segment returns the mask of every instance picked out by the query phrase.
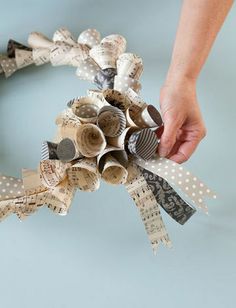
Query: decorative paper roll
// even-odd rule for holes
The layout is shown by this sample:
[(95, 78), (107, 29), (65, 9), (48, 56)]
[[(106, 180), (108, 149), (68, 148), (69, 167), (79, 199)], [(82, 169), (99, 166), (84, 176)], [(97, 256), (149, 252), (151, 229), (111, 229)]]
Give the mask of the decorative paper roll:
[(117, 52), (114, 48), (113, 45), (107, 42), (102, 45), (100, 44), (93, 47), (89, 52), (90, 57), (99, 65), (101, 69), (114, 68), (116, 68)]
[(41, 159), (43, 160), (54, 159), (58, 159), (57, 152), (57, 143), (50, 142), (48, 141), (44, 141), (42, 145), (41, 152)]
[(156, 152), (158, 144), (158, 139), (156, 135), (152, 130), (147, 128), (148, 129), (143, 129), (137, 132), (134, 132), (130, 137), (128, 141), (128, 149), (130, 153), (139, 158), (141, 158), (145, 160), (149, 160)]
[(85, 124), (81, 125), (78, 129), (77, 140), (77, 144), (79, 148), (79, 151), (83, 156), (88, 157), (94, 157), (101, 153), (105, 149), (106, 145), (106, 141), (103, 133), (100, 128), (93, 124), (89, 123), (90, 124)]
[(41, 181), (43, 185), (50, 188), (56, 186), (65, 179), (66, 175), (66, 169), (67, 169), (69, 165), (61, 162), (62, 161), (56, 160), (44, 160), (40, 162), (39, 168)]
[(108, 153), (105, 158), (104, 166), (103, 169), (102, 173), (102, 177), (107, 183), (116, 185), (119, 184), (123, 184), (125, 183), (127, 179), (128, 173), (126, 169), (109, 153)]
[(156, 108), (152, 105), (148, 105), (142, 110), (141, 117), (143, 121), (147, 127), (160, 127), (163, 123), (162, 118), (160, 114)]
[(101, 100), (95, 98), (89, 97), (80, 97), (79, 99), (74, 101), (71, 107), (73, 112), (79, 119), (82, 123), (96, 123), (99, 110), (101, 109), (104, 104)]
[(79, 150), (78, 151), (78, 146), (75, 140), (68, 138), (64, 138), (66, 139), (62, 139), (62, 141), (58, 144), (57, 149), (57, 155), (60, 161), (61, 160), (63, 162), (69, 162), (78, 158), (82, 156)]
[(48, 38), (43, 34), (39, 32), (31, 32), (29, 36), (28, 37), (28, 43), (31, 47), (35, 49), (36, 48), (40, 48), (51, 49), (49, 48), (53, 47), (54, 43)]
[(52, 41), (53, 40), (54, 42), (61, 41), (62, 41), (66, 43), (71, 45), (75, 45), (76, 44), (76, 40), (73, 37), (73, 36), (69, 30), (65, 28), (61, 28), (59, 29), (54, 33)]
[(97, 64), (93, 59), (89, 57), (90, 58), (85, 59), (82, 61), (78, 63), (78, 67), (76, 71), (76, 75), (81, 79), (86, 80), (92, 81), (93, 83), (96, 78), (96, 77), (100, 70), (100, 68)]
[(32, 54), (33, 60), (35, 64), (35, 65), (39, 66), (47, 63), (50, 62), (50, 50), (45, 48), (34, 48)]
[(80, 34), (78, 38), (78, 43), (84, 44), (91, 48), (94, 46), (99, 44), (101, 39), (100, 33), (95, 29), (87, 29)]
[(104, 150), (104, 151), (100, 153), (97, 157), (97, 164), (99, 173), (102, 173), (102, 171), (104, 167), (106, 155), (109, 153), (124, 167), (127, 168), (128, 164), (128, 156), (125, 150), (119, 148), (113, 147), (108, 145)]
[(123, 53), (125, 52), (126, 48), (126, 40), (123, 36), (116, 34), (112, 34), (107, 36), (102, 39), (100, 44), (103, 45), (107, 43), (108, 43), (114, 46), (113, 48), (117, 50), (117, 57)]
[(103, 96), (106, 102), (113, 106), (118, 108), (123, 111), (123, 112), (130, 107), (132, 103), (130, 99), (124, 94), (123, 94), (116, 90), (109, 89), (102, 91), (103, 95)]
[(111, 106), (104, 106), (99, 112), (97, 124), (103, 132), (105, 136), (111, 137), (115, 137), (121, 135), (121, 134), (124, 130), (126, 126), (126, 119), (124, 113), (119, 109), (115, 107)]
[(16, 49), (15, 52), (15, 58), (17, 69), (20, 69), (30, 65), (34, 63), (32, 52), (33, 51), (21, 49)]
[(117, 75), (122, 76), (126, 76), (132, 79), (134, 79), (138, 80), (140, 77), (143, 71), (143, 66), (142, 59), (138, 56), (132, 53), (122, 53), (117, 60)]
[(108, 69), (99, 70), (96, 75), (94, 79), (94, 83), (98, 86), (99, 89), (113, 89), (114, 85), (114, 78), (117, 73), (116, 69), (114, 68), (106, 68)]
[(116, 75), (114, 79), (114, 89), (122, 93), (124, 93), (130, 88), (134, 90), (134, 91), (138, 93), (141, 89), (141, 84), (138, 80), (130, 78), (126, 76), (122, 76)]
[(8, 42), (7, 49), (7, 54), (9, 58), (13, 58), (16, 56), (15, 52), (17, 48), (19, 50), (32, 51), (32, 48), (30, 48), (14, 40), (10, 39)]
[(75, 164), (67, 169), (67, 174), (69, 183), (79, 189), (85, 191), (90, 191), (90, 192), (94, 191), (98, 189), (100, 185), (100, 176), (97, 170), (96, 162), (96, 158), (84, 158), (80, 160)]

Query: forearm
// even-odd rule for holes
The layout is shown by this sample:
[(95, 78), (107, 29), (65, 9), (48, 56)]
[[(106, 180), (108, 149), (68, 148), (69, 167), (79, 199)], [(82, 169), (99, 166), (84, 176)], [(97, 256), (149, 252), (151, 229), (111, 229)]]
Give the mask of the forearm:
[(200, 72), (202, 67), (206, 60), (215, 39), (232, 5), (233, 0), (184, 0), (182, 6), (181, 14), (173, 50), (171, 62), (167, 76), (167, 81), (172, 80), (189, 79), (196, 80)]

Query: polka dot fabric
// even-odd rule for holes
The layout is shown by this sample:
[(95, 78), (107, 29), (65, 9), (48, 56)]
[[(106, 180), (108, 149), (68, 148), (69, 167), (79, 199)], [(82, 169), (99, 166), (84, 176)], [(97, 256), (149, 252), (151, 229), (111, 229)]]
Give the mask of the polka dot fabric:
[(11, 199), (23, 196), (25, 195), (24, 190), (23, 181), (20, 179), (12, 177), (6, 176), (0, 174), (0, 201)]
[(205, 212), (208, 213), (207, 207), (204, 203), (204, 198), (209, 197), (216, 198), (215, 193), (211, 190), (199, 179), (188, 171), (183, 168), (183, 166), (170, 160), (156, 156), (152, 159), (148, 161), (145, 161), (141, 159), (135, 159), (135, 163), (145, 169), (158, 175), (162, 177), (170, 183), (178, 187), (185, 195), (185, 196), (190, 198), (193, 203)]

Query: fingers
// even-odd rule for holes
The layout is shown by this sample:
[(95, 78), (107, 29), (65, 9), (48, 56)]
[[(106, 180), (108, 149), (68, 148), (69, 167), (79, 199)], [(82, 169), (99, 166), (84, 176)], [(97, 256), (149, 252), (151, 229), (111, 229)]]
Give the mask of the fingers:
[(162, 157), (166, 157), (171, 151), (173, 147), (176, 142), (177, 134), (178, 131), (181, 126), (181, 123), (175, 119), (171, 118), (173, 117), (169, 117), (165, 119), (164, 126), (164, 131), (161, 137), (160, 143), (158, 148), (158, 152), (161, 158)]
[(179, 147), (176, 153), (167, 158), (174, 161), (180, 164), (188, 160), (193, 153), (196, 149), (199, 143), (200, 143), (200, 139), (193, 139), (195, 140), (187, 141), (183, 142)]

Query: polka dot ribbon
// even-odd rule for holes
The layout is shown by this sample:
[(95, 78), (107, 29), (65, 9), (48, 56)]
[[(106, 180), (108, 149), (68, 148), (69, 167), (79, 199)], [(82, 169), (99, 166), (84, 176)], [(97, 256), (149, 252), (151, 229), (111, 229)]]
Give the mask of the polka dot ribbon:
[(142, 158), (137, 159), (133, 159), (135, 163), (145, 169), (153, 173), (162, 177), (167, 181), (172, 184), (183, 192), (194, 204), (205, 212), (208, 213), (207, 205), (204, 202), (205, 197), (216, 198), (216, 194), (208, 187), (198, 178), (192, 174), (181, 165), (165, 158), (161, 158), (156, 155), (154, 158), (148, 161), (144, 161)]

